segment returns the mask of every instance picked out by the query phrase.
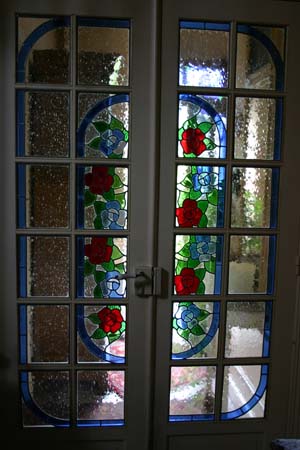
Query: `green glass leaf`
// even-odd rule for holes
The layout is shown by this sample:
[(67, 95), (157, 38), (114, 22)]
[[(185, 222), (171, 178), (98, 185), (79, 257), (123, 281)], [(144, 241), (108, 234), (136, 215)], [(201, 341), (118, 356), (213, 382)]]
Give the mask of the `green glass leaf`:
[(109, 175), (114, 176), (115, 174), (115, 168), (113, 167), (108, 167), (107, 172)]
[(178, 140), (181, 141), (182, 139), (182, 135), (184, 131), (185, 131), (183, 127), (181, 127), (178, 131)]
[(126, 207), (126, 200), (125, 193), (119, 193), (121, 194), (116, 194), (115, 196), (115, 200), (119, 202), (121, 207), (121, 209), (125, 209)]
[(124, 139), (125, 142), (128, 142), (129, 138), (129, 134), (127, 130), (125, 129), (123, 129)]
[(208, 207), (208, 201), (204, 200), (201, 200), (197, 202), (198, 208), (201, 209), (202, 213), (205, 213)]
[(120, 331), (118, 331), (114, 333), (108, 333), (107, 338), (108, 336), (109, 342), (110, 344), (115, 341), (119, 339), (121, 334)]
[(113, 247), (112, 256), (111, 256), (113, 260), (121, 258), (123, 255), (123, 254), (119, 249), (118, 247), (114, 245)]
[(206, 147), (208, 150), (212, 150), (216, 148), (216, 144), (210, 139), (209, 138), (205, 138), (203, 141), (206, 146)]
[(92, 313), (94, 314), (90, 314), (88, 317), (88, 318), (92, 323), (96, 324), (100, 324), (101, 322), (101, 321), (98, 316), (97, 313)]
[(102, 329), (98, 328), (98, 329), (94, 331), (94, 332), (90, 337), (94, 339), (102, 339), (107, 336), (106, 335), (106, 334)]
[(209, 261), (205, 262), (205, 269), (210, 273), (214, 274), (216, 269), (216, 262), (214, 258), (213, 258)]
[(199, 223), (199, 227), (202, 228), (206, 228), (208, 223), (208, 219), (206, 215), (204, 214), (203, 214)]
[(179, 305), (180, 307), (183, 306), (189, 307), (192, 303), (193, 302), (180, 302)]
[(100, 137), (96, 137), (94, 138), (89, 142), (87, 144), (90, 148), (98, 150), (100, 149), (100, 145), (102, 140)]
[(98, 284), (104, 280), (105, 278), (106, 273), (103, 271), (99, 271), (99, 270), (95, 272), (94, 277), (97, 284)]
[(199, 285), (197, 290), (197, 294), (201, 295), (204, 294), (205, 294), (205, 285), (203, 281), (201, 281)]
[(203, 268), (198, 268), (200, 269), (195, 270), (195, 274), (200, 281), (202, 281), (204, 279), (206, 272), (207, 271)]
[(186, 158), (193, 158), (197, 157), (197, 155), (193, 153), (185, 153), (182, 155)]
[(126, 322), (124, 321), (122, 321), (120, 331), (119, 329), (120, 333), (121, 335), (126, 329)]
[(211, 313), (209, 311), (202, 309), (200, 310), (200, 314), (197, 320), (200, 321), (202, 321), (206, 319)]
[(191, 190), (190, 194), (190, 198), (193, 200), (197, 200), (201, 197), (202, 193), (199, 191), (197, 191)]
[(94, 298), (103, 298), (103, 294), (102, 290), (99, 285), (97, 285), (94, 290)]
[(193, 175), (189, 174), (182, 180), (181, 184), (186, 187), (191, 188), (193, 185), (192, 180), (192, 176)]
[(188, 262), (188, 268), (193, 268), (193, 269), (197, 267), (199, 264), (199, 260), (189, 259)]
[(117, 189), (123, 187), (123, 184), (119, 176), (115, 174), (114, 177), (114, 181), (112, 187), (113, 189)]
[(89, 206), (92, 205), (95, 201), (97, 197), (95, 194), (91, 193), (89, 189), (86, 189), (84, 193), (84, 202), (85, 206)]
[(189, 198), (189, 193), (181, 191), (179, 195), (178, 202), (179, 207), (182, 207), (182, 205), (185, 199)]
[(102, 211), (106, 208), (105, 203), (101, 201), (95, 201), (94, 203), (94, 207), (96, 215), (100, 215)]
[(175, 317), (172, 322), (172, 326), (176, 331), (178, 329), (177, 320)]
[(95, 128), (100, 134), (104, 132), (108, 129), (109, 129), (109, 124), (105, 122), (101, 121), (94, 121), (96, 122), (92, 122), (92, 123)]
[(210, 194), (209, 193), (207, 197), (209, 202), (210, 203), (215, 206), (219, 205), (218, 204), (218, 193), (217, 189), (213, 189), (213, 190)]
[(176, 266), (176, 275), (180, 275), (182, 269), (186, 267), (187, 267), (187, 263), (184, 261), (178, 260), (178, 262)]
[(89, 260), (85, 260), (84, 263), (84, 276), (88, 276), (92, 274), (93, 273), (95, 269), (95, 265), (90, 263)]
[(108, 191), (103, 193), (102, 195), (105, 200), (110, 201), (114, 200), (115, 198), (114, 190), (112, 189), (111, 189)]
[(197, 174), (197, 166), (191, 166), (191, 171), (192, 175)]
[(190, 334), (190, 330), (189, 329), (183, 330), (179, 328), (177, 331), (178, 334), (183, 338), (188, 341), (189, 339)]
[(110, 262), (104, 262), (102, 263), (102, 267), (103, 267), (105, 271), (109, 272), (114, 270), (115, 268), (114, 262), (112, 261), (108, 261)]
[(190, 243), (189, 245), (188, 243), (184, 245), (178, 253), (182, 256), (187, 257), (191, 256), (190, 255)]
[(196, 116), (193, 117), (184, 122), (183, 126), (184, 130), (188, 129), (189, 128), (196, 128), (197, 126), (198, 125)]
[(123, 155), (121, 154), (117, 154), (113, 152), (108, 155), (107, 156), (108, 159), (122, 159)]
[(94, 224), (94, 228), (98, 230), (103, 229), (103, 225), (102, 221), (101, 216), (97, 216), (94, 220), (93, 222)]
[(111, 130), (118, 129), (122, 131), (124, 128), (124, 126), (122, 122), (113, 116), (111, 116), (111, 120), (110, 125)]
[(198, 324), (199, 325), (195, 325), (191, 330), (191, 333), (197, 336), (199, 336), (205, 334), (205, 333), (202, 327)]
[(191, 237), (190, 235), (190, 243), (196, 243), (196, 237), (192, 235)]
[(121, 310), (121, 306), (119, 305), (107, 305), (107, 309), (108, 307), (111, 311), (112, 310), (116, 309)]
[(203, 122), (199, 124), (198, 123), (198, 128), (205, 134), (212, 128), (213, 124), (214, 123), (207, 122)]
[(125, 268), (124, 263), (119, 263), (121, 264), (116, 264), (115, 266), (115, 270), (119, 272), (120, 273), (125, 273)]
[(113, 238), (112, 237), (108, 237), (107, 240), (107, 245), (112, 246), (114, 245)]

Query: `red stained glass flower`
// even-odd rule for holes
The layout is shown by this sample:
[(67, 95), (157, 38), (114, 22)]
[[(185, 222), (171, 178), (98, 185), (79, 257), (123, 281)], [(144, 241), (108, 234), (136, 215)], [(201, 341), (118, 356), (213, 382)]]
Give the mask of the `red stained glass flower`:
[(92, 172), (85, 174), (85, 185), (89, 186), (90, 191), (94, 194), (102, 194), (110, 190), (113, 183), (113, 176), (108, 173), (108, 168), (101, 166), (95, 166), (92, 168)]
[(204, 142), (203, 141), (205, 138), (205, 134), (198, 128), (189, 128), (183, 132), (181, 141), (180, 142), (183, 149), (184, 153), (188, 154), (193, 153), (198, 156), (206, 150), (206, 146)]
[(180, 295), (187, 295), (196, 293), (197, 290), (199, 285), (200, 281), (196, 275), (194, 269), (190, 268), (183, 268), (181, 271), (180, 275), (175, 276), (174, 280), (176, 289), (176, 293)]
[(198, 208), (197, 203), (195, 200), (187, 199), (185, 199), (183, 203), (181, 208), (176, 208), (176, 215), (178, 219), (178, 223), (180, 227), (190, 227), (197, 226), (202, 216), (202, 211)]
[(99, 326), (99, 328), (103, 330), (106, 333), (110, 333), (108, 332), (114, 333), (120, 330), (122, 322), (124, 320), (119, 310), (120, 309), (111, 309), (106, 307), (97, 313), (97, 314), (100, 321)]
[(109, 262), (112, 254), (112, 246), (107, 245), (107, 238), (99, 237), (93, 237), (90, 244), (85, 245), (84, 252), (85, 252), (85, 256), (87, 256), (92, 264), (100, 264), (104, 262)]

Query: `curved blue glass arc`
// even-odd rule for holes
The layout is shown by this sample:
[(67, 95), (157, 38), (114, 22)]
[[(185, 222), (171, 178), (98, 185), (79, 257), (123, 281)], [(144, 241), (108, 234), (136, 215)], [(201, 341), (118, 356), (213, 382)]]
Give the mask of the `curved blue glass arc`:
[(247, 25), (238, 25), (237, 30), (239, 33), (248, 34), (256, 39), (266, 48), (270, 55), (273, 61), (275, 67), (276, 75), (276, 90), (282, 90), (284, 86), (284, 64), (280, 54), (278, 50), (270, 38), (257, 28)]
[(204, 99), (198, 96), (190, 94), (179, 94), (179, 100), (189, 102), (194, 104), (205, 110), (212, 118), (217, 128), (219, 136), (220, 144), (220, 158), (226, 158), (226, 129), (222, 118), (219, 113), (215, 110), (213, 106)]
[(70, 421), (63, 419), (59, 419), (49, 415), (42, 410), (41, 409), (32, 398), (29, 387), (28, 372), (21, 372), (21, 391), (23, 399), (26, 405), (34, 414), (36, 416), (40, 419), (47, 424), (52, 425), (56, 427), (70, 427)]
[(82, 341), (89, 351), (97, 357), (105, 361), (113, 363), (124, 364), (125, 362), (125, 357), (116, 356), (108, 353), (102, 350), (96, 345), (94, 343), (91, 338), (88, 334), (85, 326), (84, 319), (84, 305), (77, 305), (77, 329), (80, 337)]
[(224, 413), (221, 413), (221, 420), (230, 420), (235, 419), (242, 416), (252, 409), (261, 399), (265, 392), (267, 386), (268, 370), (268, 365), (261, 365), (261, 374), (259, 384), (255, 392), (251, 398), (244, 405), (239, 408), (235, 410)]
[(172, 353), (172, 359), (175, 360), (187, 359), (197, 354), (207, 346), (211, 342), (215, 335), (219, 327), (220, 313), (220, 302), (214, 302), (213, 310), (212, 315), (213, 313), (213, 318), (209, 329), (206, 335), (203, 340), (194, 347), (186, 351), (178, 353)]
[(88, 126), (89, 126), (96, 114), (109, 107), (117, 104), (126, 102), (129, 103), (129, 94), (120, 94), (118, 95), (110, 96), (99, 102), (93, 107), (90, 109), (82, 120), (79, 127), (77, 131), (77, 156), (82, 157), (84, 156), (85, 140), (85, 134)]
[(70, 27), (70, 17), (58, 17), (50, 20), (42, 24), (32, 31), (32, 33), (27, 37), (22, 46), (19, 52), (17, 59), (17, 82), (25, 82), (25, 66), (27, 58), (34, 44), (43, 36), (48, 32), (61, 27)]

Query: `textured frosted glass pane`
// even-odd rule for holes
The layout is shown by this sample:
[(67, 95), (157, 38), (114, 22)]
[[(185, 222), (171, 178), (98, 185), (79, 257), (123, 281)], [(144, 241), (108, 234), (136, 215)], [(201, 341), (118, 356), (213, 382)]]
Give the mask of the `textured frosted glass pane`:
[(90, 85), (116, 85), (127, 86), (129, 83), (129, 28), (114, 28), (114, 21), (109, 21), (112, 23), (106, 27), (92, 26), (78, 26), (78, 80), (79, 84)]
[(217, 356), (218, 340), (219, 312), (219, 302), (214, 303), (186, 302), (175, 302), (173, 305), (173, 311), (172, 356), (173, 359), (184, 359), (213, 358)]
[(114, 95), (112, 94), (99, 94), (83, 93), (78, 96), (78, 121), (77, 144), (77, 155), (80, 156), (102, 158), (110, 158), (114, 159), (127, 158), (128, 154), (129, 128), (129, 96), (125, 94)]
[(216, 367), (212, 366), (202, 366), (198, 367), (171, 367), (171, 374), (170, 399), (169, 415), (187, 415), (210, 414), (214, 413), (215, 389)]
[[(21, 377), (22, 403), (22, 408), (23, 424), (25, 427), (38, 426), (53, 426), (59, 423), (63, 424), (67, 422), (69, 418), (69, 405), (70, 401), (69, 382), (69, 373), (60, 371), (34, 371), (30, 372), (22, 372)], [(33, 404), (30, 402), (32, 398)]]
[(35, 306), (27, 306), (26, 316), (27, 322), (27, 328), (28, 332), (27, 337), (28, 363), (51, 362), (68, 362), (69, 358), (69, 307), (61, 305), (49, 306), (41, 305)]
[(127, 219), (128, 211), (127, 207), (128, 197), (128, 168), (105, 166), (79, 166), (77, 169), (78, 211), (77, 216), (79, 228), (92, 229), (110, 229), (115, 230), (127, 228)]
[[(270, 237), (253, 235), (254, 236), (231, 236), (230, 241), (229, 270), (229, 283), (228, 292), (233, 294), (236, 293), (266, 293), (272, 290), (270, 286), (271, 280), (268, 279), (273, 276), (274, 268), (274, 255), (269, 255)], [(274, 244), (272, 239), (271, 244)]]
[(225, 355), (227, 357), (262, 357), (265, 320), (265, 302), (227, 302), (226, 334)]
[(18, 47), (17, 70), (17, 80), (21, 82), (50, 83), (67, 83), (70, 77), (69, 72), (70, 46), (70, 28), (68, 27), (69, 19), (64, 17), (50, 18), (18, 17)]
[[(280, 154), (280, 149), (275, 147), (275, 132), (281, 132), (275, 128), (276, 108), (280, 106), (279, 102), (277, 104), (275, 99), (265, 98), (259, 98), (239, 97), (236, 99), (235, 120), (235, 130), (234, 153), (235, 158), (248, 159), (268, 159), (266, 160), (279, 159), (274, 157)], [(280, 146), (280, 142), (276, 142), (276, 146)], [(282, 112), (278, 110), (278, 115)], [(275, 149), (276, 155), (273, 154)]]
[[(69, 223), (69, 169), (65, 166), (33, 165), (19, 166), (19, 221), (25, 221), (26, 227), (68, 227)], [(26, 180), (20, 175), (26, 166)], [(23, 207), (23, 197), (24, 193), (26, 200), (26, 208)], [(22, 185), (23, 180), (26, 186)]]
[(64, 157), (69, 155), (69, 94), (64, 92), (51, 92), (45, 91), (41, 92), (31, 91), (27, 92), (21, 91), (18, 94), (18, 156)]
[(283, 88), (283, 62), (285, 39), (285, 28), (263, 27), (254, 27), (238, 25), (237, 46), (236, 81), (236, 87), (258, 89), (267, 89), (274, 90)]
[[(54, 237), (34, 236), (26, 238), (21, 236), (19, 243), (20, 288), (19, 286), (21, 296), (60, 296), (65, 297), (69, 295), (69, 238), (63, 237)], [(25, 246), (23, 244), (25, 239)]]
[[(261, 365), (250, 365), (248, 366), (226, 366), (224, 370), (224, 380), (222, 402), (222, 412), (228, 412), (237, 410), (239, 408), (245, 408), (241, 410), (236, 417), (245, 418), (244, 414), (247, 413), (247, 418), (253, 418), (264, 417), (265, 403), (264, 401), (263, 390), (259, 389), (256, 397), (254, 398), (253, 405), (249, 402), (256, 393), (261, 379)], [(246, 406), (249, 401), (248, 407)]]
[(77, 356), (78, 362), (116, 362), (120, 363), (120, 357), (125, 358), (126, 321), (126, 307), (118, 305), (84, 306), (81, 305), (77, 307)]
[(77, 412), (79, 421), (82, 420), (98, 420), (102, 421), (111, 420), (120, 420), (124, 419), (124, 398), (125, 376), (125, 372), (118, 370), (111, 370), (107, 371), (78, 371), (78, 407)]
[(235, 167), (232, 171), (232, 192), (231, 215), (231, 227), (246, 227), (269, 228), (271, 220), (272, 177), (272, 169), (265, 168)]
[(179, 72), (179, 84), (185, 86), (222, 87), (227, 87), (228, 83), (228, 54), (229, 32), (225, 31), (190, 29), (180, 29), (180, 49)]

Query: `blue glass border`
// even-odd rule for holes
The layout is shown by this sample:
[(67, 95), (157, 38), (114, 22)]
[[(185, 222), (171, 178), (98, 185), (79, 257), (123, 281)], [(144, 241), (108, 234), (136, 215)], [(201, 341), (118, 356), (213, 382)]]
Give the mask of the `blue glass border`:
[[(179, 101), (184, 101), (192, 103), (198, 106), (206, 111), (212, 118), (217, 128), (220, 142), (220, 146), (219, 147), (220, 151), (219, 158), (211, 158), (214, 159), (222, 159), (226, 158), (226, 128), (220, 115), (213, 107), (213, 106), (204, 99), (196, 95), (190, 94), (179, 94)], [(206, 96), (209, 97), (209, 95)]]
[(276, 98), (276, 103), (275, 122), (275, 126), (274, 145), (274, 160), (280, 160), (281, 154), (282, 133), (283, 127), (283, 101), (281, 98), (277, 99)]
[(169, 421), (172, 422), (192, 422), (207, 421), (211, 421), (215, 420), (215, 415), (213, 414), (200, 414), (196, 415), (169, 415)]
[(25, 92), (27, 91), (21, 90), (16, 92), (16, 100), (17, 118), (17, 122), (16, 143), (16, 156), (25, 156)]
[(107, 362), (121, 364), (125, 364), (125, 357), (116, 356), (106, 352), (102, 350), (96, 345), (88, 334), (85, 326), (84, 317), (84, 305), (77, 305), (76, 311), (77, 323), (77, 331), (83, 343), (90, 352), (97, 357)]
[(115, 427), (124, 426), (125, 424), (125, 420), (77, 420), (77, 427), (103, 427), (111, 427), (109, 426)]
[(171, 357), (173, 361), (174, 360), (180, 360), (190, 358), (198, 353), (208, 345), (214, 338), (219, 327), (220, 315), (220, 311), (221, 305), (219, 301), (214, 302), (213, 310), (212, 315), (213, 313), (213, 318), (210, 327), (203, 340), (194, 347), (186, 351), (178, 353), (173, 353)]
[(269, 247), (268, 264), (268, 268), (267, 272), (268, 276), (267, 287), (267, 294), (271, 295), (274, 291), (275, 281), (275, 274), (276, 254), (276, 236), (273, 235), (269, 236)]
[(269, 357), (270, 355), (270, 339), (271, 335), (272, 315), (272, 301), (268, 301), (266, 302), (265, 303), (265, 319), (264, 328), (263, 347), (262, 356), (265, 357)]
[(85, 17), (78, 17), (77, 20), (77, 26), (94, 27), (98, 27), (119, 28), (126, 28), (130, 29), (130, 20), (126, 19), (107, 19), (103, 18)]
[[(27, 58), (34, 44), (43, 36), (50, 31), (62, 27), (70, 27), (71, 20), (67, 15), (62, 17), (57, 17), (49, 20), (45, 22), (32, 31), (30, 35), (26, 38), (18, 54), (17, 59), (17, 69), (16, 74), (17, 82), (25, 82), (26, 75), (26, 71), (25, 67)], [(20, 18), (23, 16), (19, 16)]]
[(20, 228), (26, 228), (26, 165), (24, 164), (17, 164), (16, 168), (17, 172), (17, 226)]
[(271, 39), (258, 29), (252, 26), (244, 24), (239, 24), (237, 27), (237, 32), (250, 35), (256, 39), (266, 48), (270, 55), (273, 61), (275, 67), (276, 73), (276, 84), (275, 89), (281, 91), (284, 87), (284, 64), (280, 54), (277, 48), (274, 44)]
[(266, 391), (268, 374), (268, 365), (265, 364), (261, 366), (261, 371), (260, 380), (257, 388), (255, 392), (251, 398), (243, 405), (235, 410), (223, 413), (221, 413), (221, 420), (230, 420), (235, 419), (242, 416), (252, 409), (261, 399), (265, 392)]
[(77, 174), (76, 172), (77, 180), (76, 178), (77, 198), (77, 209), (76, 214), (77, 224), (77, 228), (82, 229), (84, 229), (84, 202), (85, 180), (85, 167), (89, 167), (87, 166), (83, 166), (79, 165), (76, 169)]
[(106, 98), (100, 101), (88, 111), (84, 117), (81, 121), (80, 125), (77, 131), (77, 157), (84, 157), (85, 149), (85, 134), (88, 126), (89, 126), (96, 114), (107, 108), (120, 103), (129, 103), (130, 99), (129, 94), (118, 94)]
[(270, 228), (275, 229), (277, 226), (278, 202), (279, 194), (280, 168), (273, 168), (272, 170), (271, 185), (271, 195), (270, 216)]
[(19, 280), (18, 284), (19, 290), (19, 296), (23, 298), (27, 297), (27, 237), (25, 236), (19, 236), (18, 239), (18, 268)]
[(84, 247), (85, 237), (83, 236), (78, 236), (76, 239), (76, 263), (77, 267), (76, 272), (77, 272), (76, 281), (77, 293), (77, 297), (82, 298), (84, 298)]
[(19, 346), (20, 356), (20, 364), (25, 364), (28, 362), (27, 341), (27, 306), (25, 305), (20, 305), (19, 308), (19, 342), (20, 348)]
[(182, 29), (194, 29), (203, 30), (222, 31), (230, 31), (230, 24), (228, 23), (222, 23), (206, 22), (196, 21), (180, 20), (179, 25), (181, 30)]
[(214, 290), (214, 294), (216, 295), (220, 295), (221, 293), (222, 270), (223, 251), (224, 241), (224, 237), (223, 235), (219, 235), (218, 234), (216, 244), (217, 242), (216, 249), (216, 270), (215, 275)]

